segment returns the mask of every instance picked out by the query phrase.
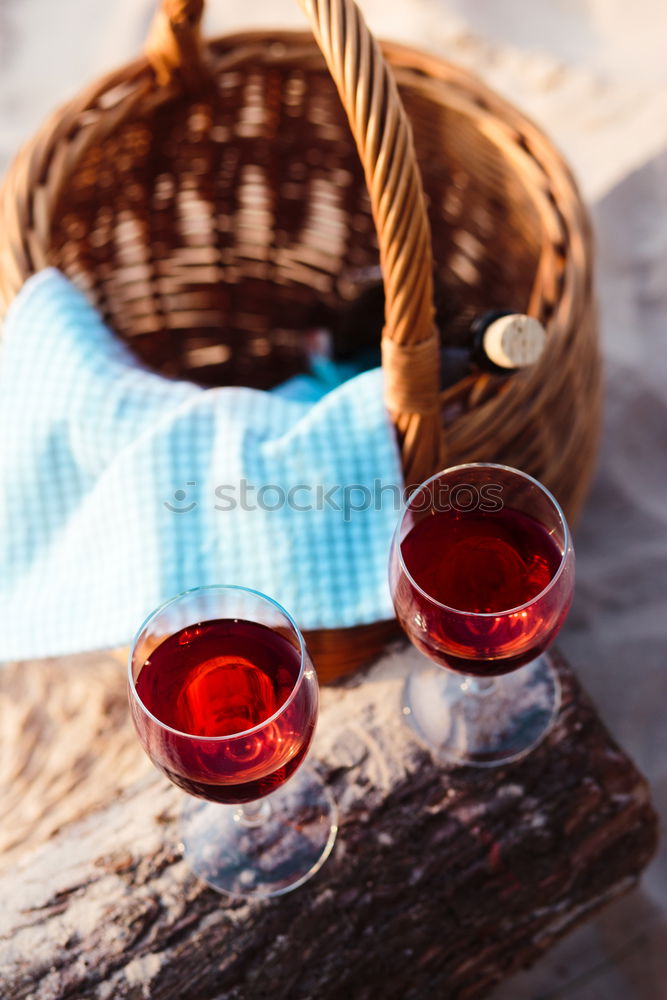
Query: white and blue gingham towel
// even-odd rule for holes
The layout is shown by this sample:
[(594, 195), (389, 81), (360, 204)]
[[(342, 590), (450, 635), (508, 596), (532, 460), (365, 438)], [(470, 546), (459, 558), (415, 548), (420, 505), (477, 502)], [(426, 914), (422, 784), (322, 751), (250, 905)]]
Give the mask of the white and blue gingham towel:
[(353, 378), (313, 403), (292, 399), (294, 388), (268, 393), (242, 388), (202, 389), (190, 383), (169, 380), (142, 369), (78, 291), (58, 272), (49, 268), (30, 279), (10, 307), (0, 357), (0, 659), (60, 654), (127, 643), (145, 615), (167, 598), (193, 586), (232, 582), (260, 589), (288, 607), (303, 628), (350, 626), (392, 616), (387, 583), (387, 558), (401, 484), (399, 456), (382, 399), (382, 375), (378, 369)]

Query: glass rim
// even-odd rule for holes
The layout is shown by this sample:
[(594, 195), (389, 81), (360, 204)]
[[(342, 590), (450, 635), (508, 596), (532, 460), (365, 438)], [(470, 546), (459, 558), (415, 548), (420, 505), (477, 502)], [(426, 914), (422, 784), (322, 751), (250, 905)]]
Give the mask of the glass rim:
[[(128, 662), (128, 684), (131, 695), (140, 707), (143, 713), (156, 723), (162, 729), (181, 737), (191, 740), (214, 742), (221, 742), (235, 740), (258, 732), (278, 719), (295, 698), (304, 676), (307, 653), (304, 638), (292, 615), (278, 602), (264, 593), (241, 585), (215, 584), (191, 588), (168, 599), (152, 611), (144, 620), (135, 634), (129, 649)], [(149, 710), (139, 695), (136, 686), (132, 668), (135, 648), (142, 633), (151, 620), (172, 605), (191, 595), (210, 591), (238, 591), (258, 597), (274, 607), (287, 619), (299, 641), (300, 665), (299, 672), (288, 697), (269, 718), (250, 728), (222, 736), (203, 736), (179, 730), (163, 722)]]
[[(549, 593), (564, 571), (572, 547), (570, 530), (562, 508), (551, 492), (536, 478), (516, 468), (499, 463), (483, 462), (470, 462), (444, 468), (430, 476), (412, 491), (405, 504), (394, 533), (400, 566), (413, 587), (431, 604), (453, 614), (482, 619), (499, 618), (521, 612), (534, 605)], [(535, 596), (521, 605), (495, 612), (471, 612), (449, 606), (439, 601), (422, 588), (416, 581), (406, 566), (402, 551), (402, 542), (399, 538), (400, 530), (413, 498), (432, 482), (448, 473), (479, 468), (500, 470), (511, 473), (534, 484), (546, 497), (555, 509), (564, 531), (563, 549), (559, 566), (545, 587)]]

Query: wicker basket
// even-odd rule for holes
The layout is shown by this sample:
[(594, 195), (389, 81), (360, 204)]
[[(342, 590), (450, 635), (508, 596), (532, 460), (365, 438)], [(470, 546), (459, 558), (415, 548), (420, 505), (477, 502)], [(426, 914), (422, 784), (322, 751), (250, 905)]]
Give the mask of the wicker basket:
[[(556, 495), (574, 518), (588, 488), (599, 433), (600, 371), (592, 291), (590, 226), (569, 170), (542, 134), (520, 114), (468, 73), (418, 51), (374, 41), (352, 0), (302, 0), (316, 38), (293, 32), (242, 33), (203, 44), (199, 31), (203, 0), (164, 0), (152, 27), (145, 56), (91, 86), (52, 117), (16, 158), (0, 193), (0, 301), (4, 310), (27, 277), (44, 266), (56, 265), (90, 296), (115, 331), (154, 370), (211, 385), (240, 384), (266, 388), (304, 369), (303, 333), (311, 324), (315, 302), (334, 304), (360, 290), (366, 273), (380, 261), (386, 292), (386, 324), (382, 342), (388, 404), (400, 440), (406, 482), (418, 483), (441, 464), (494, 458), (537, 475)], [(507, 307), (537, 315), (548, 327), (548, 347), (538, 366), (501, 384), (489, 376), (470, 377), (440, 395), (432, 300), (432, 252), (452, 325), (486, 309)], [(393, 622), (382, 622), (352, 629), (313, 633), (307, 637), (324, 681), (348, 672), (377, 653), (393, 630)]]

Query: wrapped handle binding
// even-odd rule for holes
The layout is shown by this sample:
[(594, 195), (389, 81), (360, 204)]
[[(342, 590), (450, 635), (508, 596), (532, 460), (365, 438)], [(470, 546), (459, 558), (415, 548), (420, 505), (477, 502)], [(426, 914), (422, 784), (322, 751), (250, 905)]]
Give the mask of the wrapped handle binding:
[[(312, 30), (340, 95), (364, 170), (379, 244), (386, 303), (382, 347), (386, 403), (399, 436), (405, 484), (417, 485), (443, 464), (439, 395), (439, 340), (434, 323), (431, 238), (421, 178), (417, 165), (412, 133), (393, 77), (379, 47), (353, 0), (299, 0), (311, 23)], [(149, 32), (146, 53), (161, 86), (178, 79), (187, 87), (199, 86), (208, 78), (200, 29), (204, 0), (163, 0)]]

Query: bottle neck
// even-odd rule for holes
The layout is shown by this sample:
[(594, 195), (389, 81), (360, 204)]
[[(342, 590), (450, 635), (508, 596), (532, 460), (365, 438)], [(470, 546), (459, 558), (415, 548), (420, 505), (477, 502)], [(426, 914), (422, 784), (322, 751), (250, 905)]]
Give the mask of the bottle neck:
[(502, 310), (494, 310), (476, 318), (471, 327), (471, 363), (478, 369), (487, 373), (506, 376), (514, 373), (518, 367), (500, 364), (493, 360), (487, 347), (490, 332), (496, 322), (504, 317), (512, 315), (510, 311)]

